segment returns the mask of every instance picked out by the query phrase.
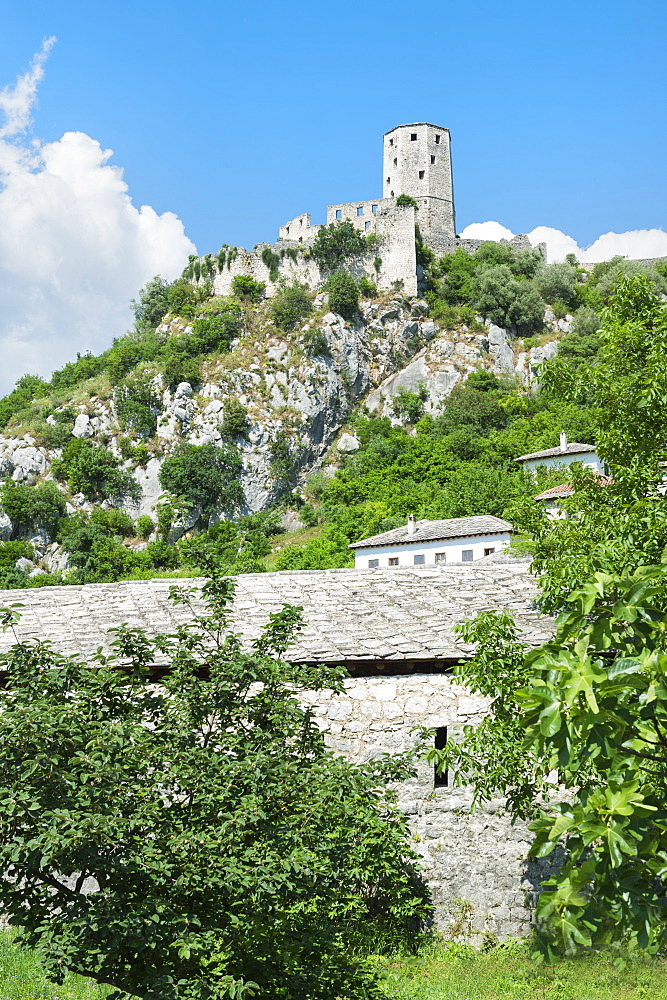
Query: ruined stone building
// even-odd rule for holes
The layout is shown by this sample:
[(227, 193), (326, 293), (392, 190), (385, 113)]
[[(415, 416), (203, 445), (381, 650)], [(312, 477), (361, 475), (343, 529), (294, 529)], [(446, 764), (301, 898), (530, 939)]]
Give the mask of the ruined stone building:
[[(350, 675), (343, 694), (302, 692), (336, 751), (359, 761), (412, 746), (416, 726), (430, 727), (439, 746), (456, 734), (457, 726), (480, 721), (488, 708), (484, 699), (473, 695), (452, 675), (453, 665), (473, 652), (453, 631), (454, 624), (487, 610), (510, 610), (526, 643), (538, 644), (548, 639), (553, 624), (533, 607), (537, 588), (524, 563), (481, 561), (477, 563), (374, 571), (351, 570), (295, 571), (238, 576), (232, 625), (250, 645), (270, 616), (286, 603), (303, 607), (303, 628), (286, 655), (294, 663), (344, 664)], [(471, 905), (470, 917), (477, 935), (486, 932), (502, 937), (525, 934), (529, 930), (538, 888), (547, 870), (547, 862), (527, 858), (531, 836), (523, 824), (511, 825), (500, 800), (472, 813), (470, 790), (455, 787), (452, 775), (437, 775), (424, 758), (414, 778), (398, 788), (399, 806), (406, 815), (415, 849), (419, 852), (435, 908), (437, 927), (446, 933), (456, 917), (457, 899)], [(20, 640), (49, 639), (57, 651), (89, 659), (99, 646), (110, 649), (109, 629), (125, 623), (153, 634), (172, 631), (190, 614), (185, 607), (169, 601), (170, 579), (138, 581), (0, 592), (0, 606), (18, 602), (23, 605), (17, 630)], [(0, 653), (15, 641), (11, 633), (0, 633)], [(188, 587), (200, 581), (176, 581)]]

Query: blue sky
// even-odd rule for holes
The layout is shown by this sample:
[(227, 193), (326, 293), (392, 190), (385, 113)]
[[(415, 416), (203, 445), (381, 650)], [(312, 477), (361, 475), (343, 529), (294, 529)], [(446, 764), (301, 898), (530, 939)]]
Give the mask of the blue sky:
[(381, 133), (399, 123), (423, 119), (447, 126), (452, 131), (458, 227), (493, 218), (518, 233), (545, 224), (566, 231), (584, 246), (604, 232), (664, 226), (667, 152), (664, 33), (667, 22), (665, 2), (511, 2), (428, 0), (415, 7), (392, 2), (268, 3), (78, 2), (25, 2), (3, 13), (0, 61), (7, 82), (25, 69), (44, 36), (56, 35), (34, 117), (34, 131), (43, 140), (57, 139), (67, 130), (81, 130), (115, 151), (113, 162), (123, 167), (133, 202), (176, 213), (202, 254), (223, 242), (249, 245), (274, 236), (278, 224), (305, 209), (321, 222), (326, 203), (376, 196), (381, 192)]
[(381, 136), (396, 124), (427, 120), (452, 130), (457, 228), (496, 221), (473, 235), (527, 232), (558, 245), (560, 254), (594, 244), (587, 259), (600, 260), (619, 252), (638, 257), (667, 254), (666, 213), (667, 146), (664, 39), (667, 18), (664, 0), (524, 2), (425, 0), (419, 5), (342, 0), (334, 6), (307, 2), (204, 3), (27, 0), (3, 6), (0, 48), (0, 394), (27, 370), (46, 375), (79, 352), (103, 350), (132, 323), (128, 302), (154, 273), (175, 278), (190, 252), (215, 252), (222, 243), (246, 246), (277, 238), (278, 226), (304, 210), (324, 222), (326, 204), (376, 197), (381, 193)]

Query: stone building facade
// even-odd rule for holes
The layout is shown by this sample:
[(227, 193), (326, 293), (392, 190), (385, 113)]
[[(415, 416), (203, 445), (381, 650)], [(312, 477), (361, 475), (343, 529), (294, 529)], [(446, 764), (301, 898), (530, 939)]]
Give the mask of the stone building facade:
[[(358, 278), (364, 275), (376, 284), (379, 291), (399, 290), (409, 295), (418, 295), (420, 272), (417, 263), (415, 240), (416, 226), (423, 243), (439, 257), (455, 252), (459, 248), (475, 253), (483, 241), (459, 239), (456, 235), (450, 134), (448, 128), (421, 122), (397, 126), (384, 134), (382, 197), (327, 206), (326, 225), (346, 220), (367, 236), (375, 236), (376, 242), (364, 257), (356, 259), (349, 269)], [(275, 294), (281, 283), (299, 282), (313, 289), (320, 287), (326, 277), (309, 255), (309, 248), (322, 225), (312, 223), (310, 214), (302, 213), (281, 226), (277, 243), (261, 243), (251, 251), (235, 247), (221, 268), (209, 257), (215, 294), (226, 295), (231, 292), (234, 277), (245, 274), (265, 284), (267, 297)], [(508, 243), (515, 251), (531, 247), (527, 236), (519, 235)], [(399, 195), (408, 195), (417, 205), (396, 205)], [(273, 264), (266, 264), (267, 249)], [(207, 266), (201, 273), (210, 273)]]
[[(526, 642), (538, 645), (550, 636), (553, 622), (540, 616), (533, 604), (537, 589), (524, 564), (480, 562), (466, 566), (388, 571), (326, 570), (242, 575), (238, 577), (231, 624), (248, 645), (256, 639), (269, 616), (287, 603), (303, 608), (303, 628), (286, 655), (291, 662), (345, 664), (350, 675), (343, 694), (302, 691), (299, 696), (309, 705), (335, 751), (360, 761), (413, 746), (416, 727), (430, 727), (438, 744), (456, 737), (460, 725), (478, 723), (488, 709), (485, 699), (471, 694), (452, 674), (453, 665), (473, 652), (453, 631), (454, 624), (485, 610), (509, 610)], [(511, 824), (501, 799), (473, 812), (469, 790), (456, 787), (454, 775), (437, 775), (422, 755), (413, 778), (395, 789), (434, 902), (436, 927), (447, 935), (465, 907), (474, 941), (489, 933), (500, 938), (528, 933), (540, 883), (549, 870), (549, 860), (532, 861), (528, 856), (531, 837), (523, 823)], [(156, 580), (0, 592), (0, 606), (20, 601), (22, 617), (16, 629), (19, 640), (49, 639), (58, 651), (87, 659), (100, 647), (110, 650), (109, 629), (124, 623), (151, 633), (171, 632), (191, 614), (186, 607), (169, 601), (170, 586), (192, 586), (203, 581)], [(16, 640), (10, 633), (0, 633), (0, 653)]]

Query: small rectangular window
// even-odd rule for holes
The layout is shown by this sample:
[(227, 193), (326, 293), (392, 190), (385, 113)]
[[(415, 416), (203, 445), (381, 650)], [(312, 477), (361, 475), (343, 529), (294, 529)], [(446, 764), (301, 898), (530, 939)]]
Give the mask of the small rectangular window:
[(464, 562), (473, 561), (473, 550), (462, 550), (462, 561)]
[(411, 141), (416, 141), (417, 139), (417, 135), (416, 133), (412, 133), (411, 136)]
[(376, 213), (378, 208), (378, 205), (372, 205), (371, 208), (372, 213)]
[(358, 208), (357, 206), (356, 212), (357, 216), (363, 216), (364, 212), (363, 206), (359, 206)]
[(435, 155), (431, 155), (430, 158), (430, 162), (433, 166), (434, 163), (435, 165), (436, 159)]
[(494, 553), (495, 551), (495, 547), (489, 547), (484, 549), (484, 556), (488, 556)]
[(397, 566), (399, 565), (399, 561), (398, 557), (390, 557), (388, 560), (388, 565), (391, 566)]
[(368, 230), (370, 228), (371, 224), (371, 222), (370, 221), (366, 221), (364, 226), (365, 230)]
[(440, 553), (436, 553), (435, 556), (435, 562), (438, 563), (442, 563), (446, 562), (446, 555), (445, 551)]
[(415, 555), (414, 558), (414, 565), (424, 565), (425, 563), (425, 556), (423, 555)]
[(392, 137), (389, 141), (389, 145), (393, 147), (394, 143), (394, 141)]
[(438, 134), (436, 134), (435, 139), (435, 143), (438, 144), (440, 143), (440, 135)]
[[(436, 727), (434, 745), (435, 749), (441, 750), (445, 748), (447, 743), (447, 726)], [(434, 787), (448, 787), (448, 770), (439, 773), (434, 765)]]
[(379, 564), (379, 559), (375, 558), (377, 559), (369, 559), (368, 562), (368, 568), (375, 569), (373, 568), (378, 568)]
[(337, 219), (341, 219), (342, 217), (342, 210), (336, 210), (335, 214), (335, 218)]
[(424, 179), (425, 173), (424, 169), (423, 171), (422, 169), (420, 172), (419, 170), (419, 175), (418, 175), (420, 180)]

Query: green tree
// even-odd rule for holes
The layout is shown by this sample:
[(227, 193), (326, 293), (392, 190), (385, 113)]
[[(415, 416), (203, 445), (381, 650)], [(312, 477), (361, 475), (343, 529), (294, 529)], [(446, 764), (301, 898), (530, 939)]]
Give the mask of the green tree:
[(232, 440), (237, 437), (246, 437), (250, 427), (247, 408), (235, 397), (229, 396), (225, 398), (223, 405), (223, 417), (220, 429), (223, 436), (229, 440)]
[(362, 256), (368, 252), (368, 245), (362, 233), (348, 220), (343, 220), (321, 227), (318, 231), (309, 252), (322, 271), (331, 272), (339, 270), (348, 263)]
[(397, 207), (412, 207), (416, 210), (418, 210), (418, 204), (416, 200), (411, 196), (404, 194), (402, 194), (397, 197), (396, 202)]
[(540, 293), (545, 302), (552, 304), (556, 302), (561, 302), (571, 310), (576, 309), (579, 301), (577, 290), (577, 283), (578, 273), (577, 268), (567, 261), (562, 261), (545, 266), (536, 274), (536, 283)]
[(429, 394), (426, 386), (423, 382), (419, 382), (416, 391), (411, 391), (403, 387), (399, 389), (392, 399), (392, 409), (397, 416), (404, 418), (411, 424), (416, 423), (424, 413), (424, 406)]
[(293, 330), (312, 312), (313, 304), (310, 296), (305, 288), (298, 284), (282, 288), (272, 299), (269, 311), (271, 317), (278, 328), (285, 331)]
[(159, 276), (155, 276), (139, 291), (139, 301), (131, 300), (131, 306), (135, 316), (135, 330), (137, 334), (144, 335), (154, 331), (159, 324), (169, 308), (168, 291), (168, 283)]
[(65, 499), (54, 482), (48, 481), (31, 486), (6, 479), (0, 491), (0, 505), (12, 522), (16, 532), (27, 532), (33, 529), (43, 529), (50, 533), (54, 532), (61, 518), (65, 515), (66, 509)]
[(72, 493), (82, 493), (90, 501), (109, 499), (115, 502), (120, 502), (128, 499), (137, 500), (140, 494), (140, 488), (129, 471), (119, 468), (119, 460), (106, 448), (80, 438), (72, 438), (65, 447), (61, 457), (52, 463), (52, 473), (60, 480), (66, 482)]
[(184, 443), (177, 447), (172, 455), (166, 458), (159, 472), (160, 484), (173, 495), (181, 498), (194, 510), (198, 510), (203, 521), (207, 522), (217, 513), (235, 510), (243, 503), (244, 493), (239, 477), (241, 470), (241, 460), (238, 452), (230, 443), (218, 447), (211, 445), (195, 445)]
[(359, 298), (358, 288), (352, 275), (345, 271), (340, 271), (331, 275), (327, 281), (328, 303), (330, 310), (349, 320), (353, 319), (358, 310)]
[[(162, 1000), (240, 999), (253, 994), (287, 1000), (380, 997), (371, 972), (357, 956), (370, 947), (414, 940), (414, 929), (430, 910), (412, 869), (416, 859), (407, 846), (406, 821), (393, 804), (385, 783), (407, 777), (407, 761), (384, 759), (357, 766), (334, 754), (294, 691), (343, 689), (339, 668), (294, 666), (282, 660), (298, 621), (298, 610), (286, 607), (275, 615), (247, 653), (228, 625), (232, 582), (216, 576), (203, 590), (207, 608), (202, 614), (194, 591), (176, 591), (173, 599), (187, 610), (187, 620), (175, 635), (150, 638), (142, 631), (121, 626), (111, 659), (99, 652), (90, 663), (62, 657), (47, 645), (20, 643), (2, 658), (10, 683), (0, 693), (0, 911), (19, 929), (19, 941), (38, 950), (48, 975), (59, 981), (68, 969), (129, 995)], [(169, 667), (159, 687), (150, 682), (153, 667), (166, 661)]]
[(250, 276), (246, 275), (237, 275), (232, 280), (232, 293), (238, 297), (256, 303), (260, 302), (263, 298), (265, 293), (265, 284), (254, 279)]
[(152, 378), (148, 375), (142, 374), (126, 380), (117, 387), (114, 397), (114, 403), (120, 426), (125, 431), (137, 437), (151, 438), (155, 433), (157, 428), (157, 418), (161, 403), (160, 397), (153, 384)]

